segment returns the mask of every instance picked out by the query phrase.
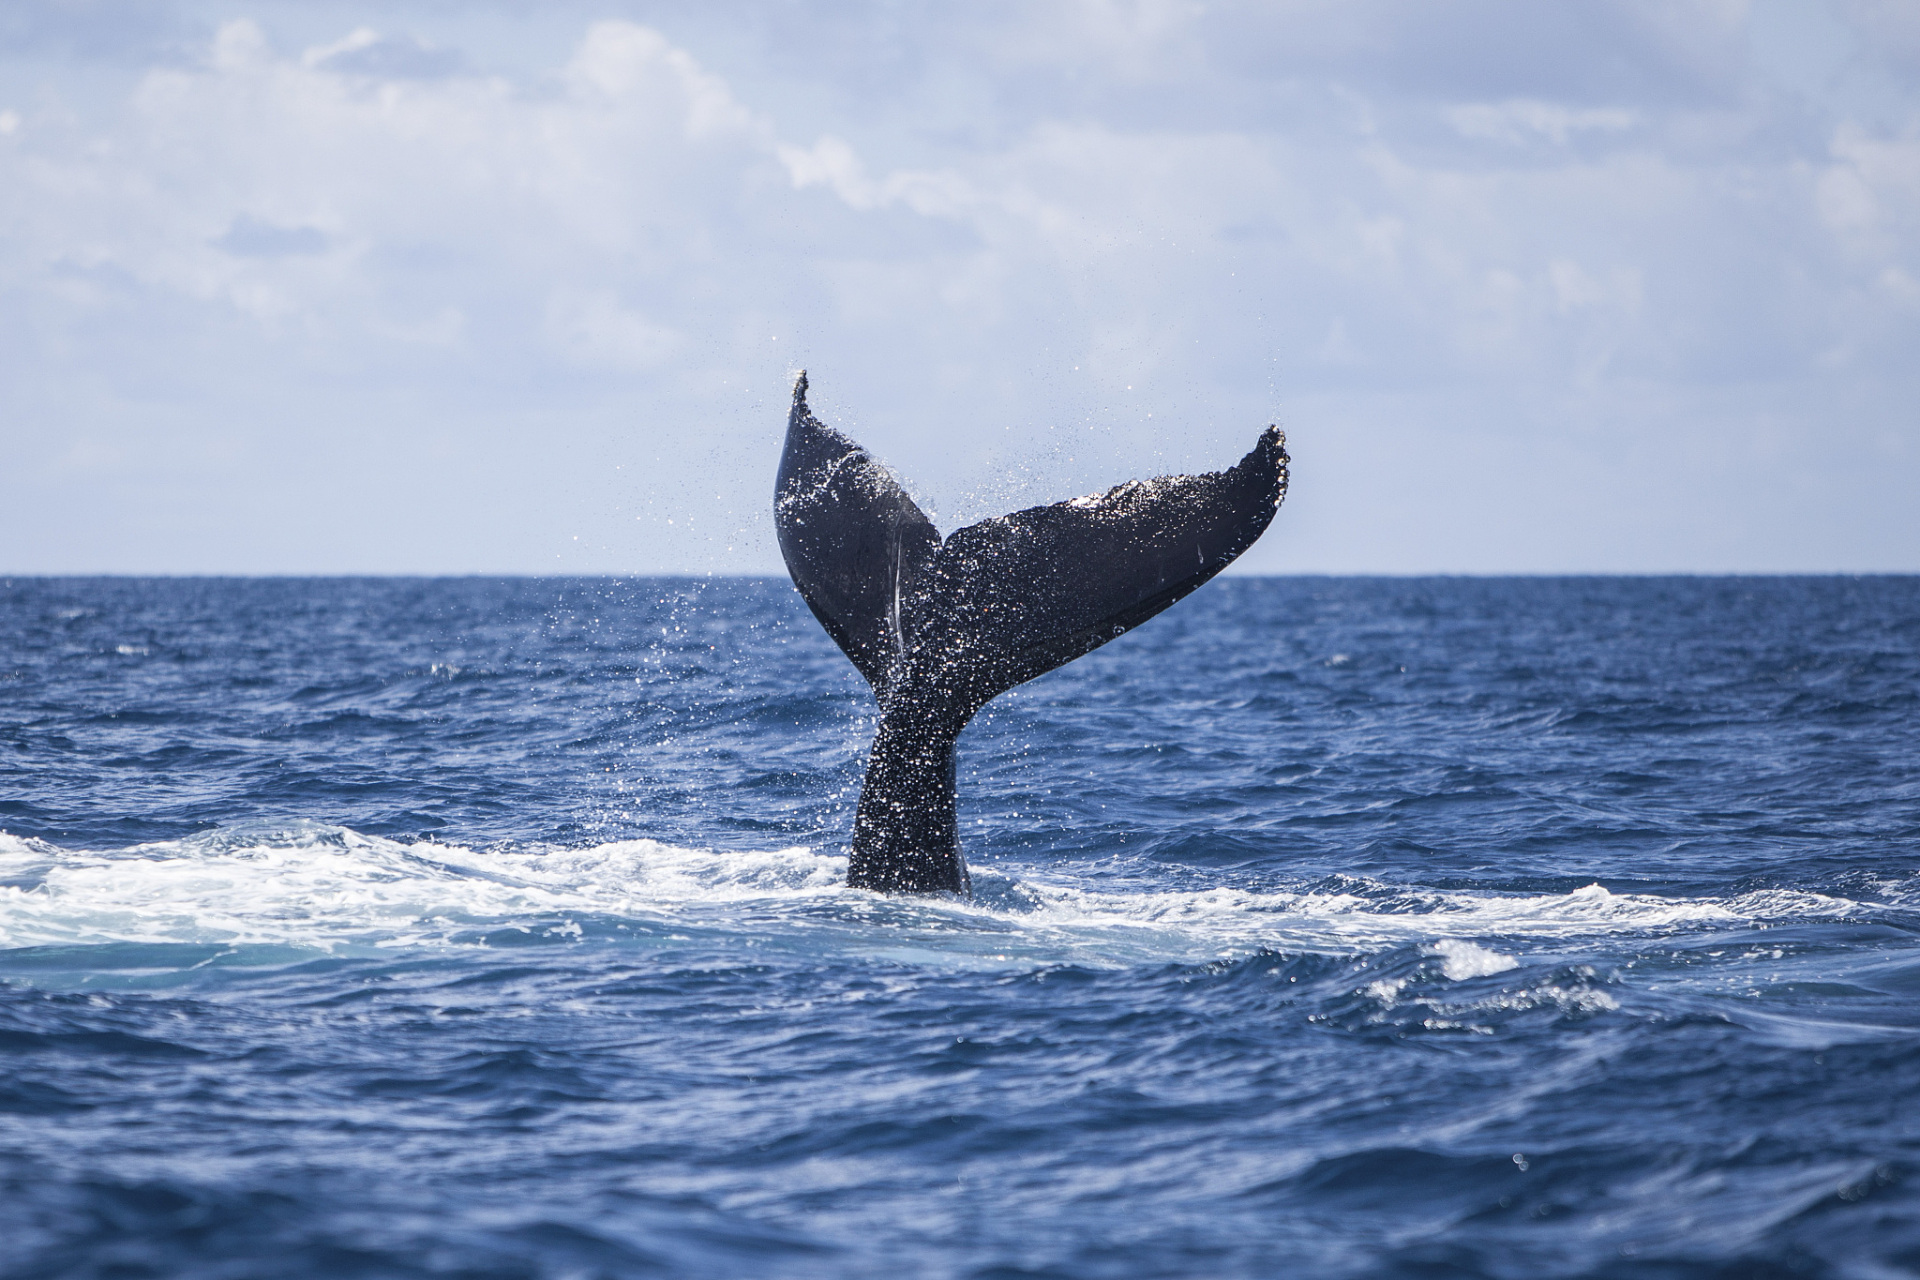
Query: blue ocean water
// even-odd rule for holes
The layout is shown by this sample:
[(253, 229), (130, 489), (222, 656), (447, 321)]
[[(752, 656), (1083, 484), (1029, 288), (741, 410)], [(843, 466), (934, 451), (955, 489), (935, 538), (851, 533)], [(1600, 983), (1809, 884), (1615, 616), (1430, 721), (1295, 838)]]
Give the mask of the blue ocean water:
[(873, 708), (862, 683), (783, 581), (14, 579), (0, 584), (0, 1265), (10, 1277), (455, 1277), (1860, 1276), (1920, 1273), (1920, 579), (1236, 579), (1218, 580), (1150, 625), (994, 704), (960, 741), (961, 810), (975, 899), (889, 899), (844, 888), (844, 850)]

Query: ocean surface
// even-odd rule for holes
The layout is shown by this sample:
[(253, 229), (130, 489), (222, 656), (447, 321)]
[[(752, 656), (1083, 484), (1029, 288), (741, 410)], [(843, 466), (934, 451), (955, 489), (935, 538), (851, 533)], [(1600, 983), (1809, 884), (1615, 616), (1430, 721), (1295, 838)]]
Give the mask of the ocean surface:
[(1920, 578), (1220, 579), (1140, 630), (992, 705), (960, 740), (960, 805), (973, 899), (893, 899), (845, 889), (845, 851), (873, 710), (866, 688), (783, 580), (10, 579), (0, 596), (0, 1276), (24, 1277), (1881, 1277), (1920, 1274)]

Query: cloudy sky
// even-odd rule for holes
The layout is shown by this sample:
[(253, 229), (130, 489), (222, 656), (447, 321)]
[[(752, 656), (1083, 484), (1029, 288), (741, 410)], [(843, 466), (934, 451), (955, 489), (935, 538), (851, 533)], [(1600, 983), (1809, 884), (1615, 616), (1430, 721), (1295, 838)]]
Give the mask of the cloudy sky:
[(1275, 527), (1242, 563), (1261, 572), (1920, 571), (1920, 6), (1909, 1), (1576, 3), (1097, 0), (919, 5), (872, 0), (705, 3), (9, 0), (0, 13), (0, 572), (779, 572), (769, 499), (791, 373), (810, 369), (817, 408), (897, 468), (943, 528), (1143, 475), (1227, 465), (1273, 420), (1289, 431), (1295, 486)]

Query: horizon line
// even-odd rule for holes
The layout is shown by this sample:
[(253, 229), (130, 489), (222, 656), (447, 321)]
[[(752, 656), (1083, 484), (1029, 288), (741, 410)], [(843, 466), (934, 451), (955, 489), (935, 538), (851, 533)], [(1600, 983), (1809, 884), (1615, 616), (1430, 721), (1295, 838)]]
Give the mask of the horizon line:
[[(549, 573), (513, 571), (455, 571), (218, 572), (214, 571), (148, 572), (130, 571), (0, 572), (0, 587), (18, 581), (91, 580), (244, 580), (248, 581), (439, 580), (644, 580), (706, 581), (715, 579), (788, 582), (785, 574), (726, 571)], [(1788, 578), (1893, 578), (1920, 577), (1920, 569), (1740, 570), (1362, 571), (1224, 572), (1215, 581), (1263, 579), (1413, 579)]]

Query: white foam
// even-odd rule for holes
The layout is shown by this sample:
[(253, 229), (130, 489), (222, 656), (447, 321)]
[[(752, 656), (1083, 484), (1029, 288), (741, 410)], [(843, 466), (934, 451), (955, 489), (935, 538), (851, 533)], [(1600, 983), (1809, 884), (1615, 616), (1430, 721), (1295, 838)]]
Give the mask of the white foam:
[(0, 834), (0, 948), (117, 943), (269, 944), (324, 950), (478, 945), (485, 932), (514, 928), (562, 941), (622, 928), (671, 940), (693, 930), (773, 945), (952, 964), (1194, 962), (1264, 951), (1356, 955), (1415, 944), (1441, 959), (1441, 972), (1453, 982), (1507, 971), (1526, 942), (1624, 933), (1655, 934), (1768, 919), (1844, 915), (1854, 903), (1778, 889), (1720, 901), (1611, 893), (1597, 884), (1555, 895), (1404, 891), (1354, 882), (1362, 891), (1145, 890), (1037, 875), (1012, 878), (981, 868), (976, 899), (889, 899), (845, 888), (846, 858), (802, 847), (753, 852), (702, 851), (649, 840), (618, 841), (584, 849), (475, 849), (426, 843), (406, 845), (341, 828), (307, 823), (227, 830), (107, 852), (72, 851)]
[(1448, 937), (1434, 944), (1432, 950), (1442, 958), (1442, 973), (1452, 982), (1501, 973), (1518, 967), (1518, 961), (1513, 957), (1501, 954), (1468, 941)]
[(1124, 892), (1051, 883), (1035, 878), (1021, 884), (1038, 905), (1026, 919), (1028, 929), (1051, 928), (1066, 936), (1102, 933), (1113, 940), (1181, 937), (1218, 946), (1226, 954), (1261, 948), (1339, 954), (1374, 951), (1398, 945), (1434, 943), (1462, 978), (1477, 966), (1511, 959), (1491, 953), (1448, 955), (1444, 947), (1475, 947), (1468, 938), (1563, 939), (1612, 934), (1656, 934), (1764, 919), (1842, 915), (1856, 904), (1815, 894), (1772, 890), (1732, 899), (1676, 899), (1644, 894), (1614, 894), (1596, 883), (1564, 894), (1521, 895), (1489, 893), (1410, 891), (1388, 898), (1327, 891), (1267, 892), (1221, 889), (1193, 892)]
[(275, 831), (225, 832), (106, 853), (53, 852), (10, 837), (0, 844), (0, 877), (17, 882), (0, 888), (0, 946), (127, 942), (401, 946), (446, 943), (475, 930), (537, 923), (543, 927), (576, 915), (650, 916), (661, 906), (693, 900), (709, 903), (832, 892), (845, 863), (800, 849), (720, 856), (639, 839), (575, 851), (481, 853), (460, 847), (398, 843), (342, 829), (304, 824)]

